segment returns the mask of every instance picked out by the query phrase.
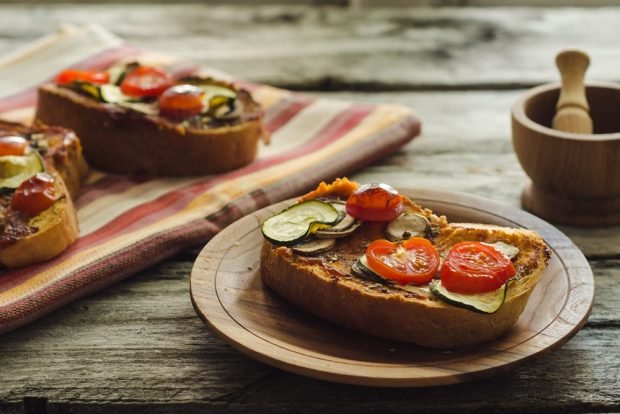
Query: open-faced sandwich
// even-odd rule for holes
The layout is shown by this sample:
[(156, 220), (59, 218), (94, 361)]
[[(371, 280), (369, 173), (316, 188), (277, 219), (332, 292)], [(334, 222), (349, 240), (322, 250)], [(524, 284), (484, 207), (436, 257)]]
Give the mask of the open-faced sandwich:
[(426, 347), (445, 349), (470, 346), (496, 339), (514, 325), (525, 307), (531, 292), (545, 268), (550, 255), (549, 249), (541, 237), (533, 231), (482, 224), (448, 223), (447, 219), (423, 208), (385, 184), (360, 185), (344, 178), (329, 185), (324, 183), (293, 205), (264, 221), (261, 228), (265, 240), (261, 254), (261, 275), (265, 284), (292, 303), (318, 316), (356, 330), (381, 337), (412, 342)]
[(76, 195), (88, 169), (83, 157), (80, 142), (74, 133), (66, 129), (36, 124), (32, 127), (0, 121), (0, 267), (19, 267), (46, 260), (58, 255), (77, 239), (78, 233), (77, 219), (72, 200)]
[(59, 74), (54, 82), (40, 86), (36, 118), (47, 124), (63, 126), (74, 130), (81, 139), (86, 159), (94, 167), (113, 173), (157, 175), (199, 175), (223, 172), (246, 165), (256, 157), (259, 139), (269, 141), (262, 124), (262, 109), (249, 92), (230, 83), (205, 77), (191, 77), (175, 78), (163, 68), (144, 66), (134, 62), (116, 66), (101, 72), (67, 70)]

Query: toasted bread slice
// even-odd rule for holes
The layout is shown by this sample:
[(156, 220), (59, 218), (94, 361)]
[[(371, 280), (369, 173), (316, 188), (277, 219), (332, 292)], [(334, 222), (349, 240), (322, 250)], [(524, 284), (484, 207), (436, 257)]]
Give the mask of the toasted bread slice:
[(520, 251), (512, 261), (517, 271), (516, 277), (509, 282), (504, 302), (495, 313), (484, 314), (450, 304), (433, 295), (427, 286), (401, 285), (393, 283), (382, 283), (357, 276), (351, 269), (371, 241), (385, 238), (386, 223), (365, 222), (348, 237), (337, 239), (335, 247), (329, 251), (309, 257), (295, 253), (294, 247), (276, 246), (265, 240), (261, 254), (261, 273), (264, 283), (287, 300), (309, 312), (349, 328), (380, 337), (411, 342), (430, 348), (447, 349), (471, 346), (495, 339), (511, 328), (516, 322), (525, 307), (531, 292), (546, 266), (550, 252), (540, 236), (529, 230), (468, 223), (447, 223), (444, 217), (439, 217), (409, 200), (405, 200), (407, 211), (426, 216), (435, 227), (432, 242), (443, 257), (451, 247), (462, 241), (501, 242), (517, 247)]
[(57, 191), (61, 198), (45, 211), (27, 221), (28, 227), (35, 230), (33, 233), (0, 247), (0, 266), (12, 268), (24, 266), (48, 260), (60, 254), (77, 239), (79, 232), (75, 209), (67, 188), (59, 174), (55, 174)]
[(79, 140), (72, 131), (57, 127), (49, 127), (39, 123), (31, 127), (19, 124), (0, 121), (0, 136), (20, 136), (27, 139), (30, 145), (30, 150), (38, 152), (42, 157), (44, 170), (54, 178), (54, 194), (57, 200), (50, 207), (33, 217), (12, 210), (10, 205), (13, 194), (10, 189), (3, 189), (0, 206), (0, 267), (20, 267), (51, 259), (62, 252), (78, 238), (78, 226), (75, 208), (72, 199), (77, 195), (81, 183), (88, 171), (88, 167), (83, 157)]
[(238, 168), (251, 162), (257, 155), (259, 139), (267, 137), (262, 124), (262, 110), (247, 91), (224, 82), (216, 83), (235, 91), (241, 112), (235, 122), (223, 122), (221, 126), (197, 127), (186, 122), (176, 122), (156, 114), (145, 114), (111, 103), (105, 103), (70, 88), (49, 84), (41, 86), (39, 90), (36, 118), (44, 123), (63, 126), (74, 130), (81, 139), (86, 159), (93, 167), (113, 173), (176, 176), (200, 175), (218, 173)]
[(31, 146), (42, 155), (46, 163), (46, 167), (55, 171), (60, 175), (71, 197), (76, 198), (82, 182), (88, 174), (88, 165), (84, 159), (82, 146), (80, 140), (72, 130), (56, 126), (49, 126), (39, 121), (35, 122), (33, 126), (27, 126), (22, 124), (4, 121), (0, 120), (0, 136), (13, 135), (23, 136), (28, 140)]

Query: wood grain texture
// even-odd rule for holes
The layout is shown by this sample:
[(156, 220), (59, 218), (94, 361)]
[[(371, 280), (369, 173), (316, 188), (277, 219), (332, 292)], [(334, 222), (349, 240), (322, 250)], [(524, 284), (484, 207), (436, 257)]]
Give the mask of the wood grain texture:
[[(74, 406), (76, 411), (106, 412), (111, 405), (117, 412), (132, 412), (136, 407), (161, 407), (160, 412), (180, 404), (192, 412), (228, 408), (240, 412), (256, 409), (297, 409), (296, 401), (307, 401), (309, 411), (326, 408), (319, 402), (313, 402), (312, 394), (327, 394), (333, 398), (335, 409), (347, 410), (347, 402), (355, 401), (355, 407), (409, 411), (414, 403), (420, 405), (419, 412), (459, 410), (478, 412), (492, 405), (532, 411), (551, 405), (570, 411), (598, 409), (611, 412), (620, 408), (612, 397), (620, 392), (616, 362), (620, 356), (617, 345), (620, 313), (618, 259), (593, 260), (597, 294), (592, 315), (586, 328), (564, 347), (538, 362), (491, 381), (483, 381), (485, 404), (474, 403), (467, 393), (479, 393), (473, 385), (461, 385), (430, 392), (374, 391), (360, 401), (358, 388), (345, 386), (336, 387), (277, 371), (247, 358), (204, 330), (189, 301), (189, 272), (198, 250), (194, 250), (93, 297), (75, 303), (26, 328), (2, 337), (0, 362), (11, 367), (11, 374), (0, 375), (0, 407), (20, 407), (23, 396), (45, 396), (56, 411)], [(495, 199), (507, 205), (518, 206), (521, 186), (525, 178), (510, 147), (508, 111), (521, 91), (511, 92), (470, 92), (354, 94), (350, 93), (324, 94), (319, 96), (370, 102), (394, 102), (417, 108), (426, 122), (424, 135), (402, 151), (355, 175), (360, 180), (381, 180), (399, 185), (430, 186), (440, 189), (463, 191)], [(571, 237), (592, 257), (613, 255), (619, 230), (612, 228), (593, 231), (569, 228)], [(434, 407), (430, 394), (452, 401), (447, 407)], [(293, 388), (288, 396), (278, 394), (282, 386), (291, 383)], [(502, 387), (511, 387), (511, 398), (507, 399)], [(571, 366), (569, 375), (557, 366)], [(192, 378), (203, 378), (197, 385)], [(114, 382), (124, 386), (114, 388)]]
[(589, 114), (589, 109), (584, 82), (585, 78), (585, 73), (590, 63), (589, 56), (585, 52), (578, 50), (564, 50), (556, 56), (556, 64), (560, 73), (562, 86), (561, 85), (560, 96), (556, 106), (557, 112), (553, 118), (552, 125), (554, 129), (569, 132), (587, 134), (592, 134), (593, 130), (592, 125), (592, 120)]
[[(374, 103), (387, 102), (405, 105), (416, 109), (423, 120), (423, 134), (400, 151), (384, 160), (353, 175), (356, 180), (363, 182), (379, 181), (402, 187), (414, 187), (459, 191), (486, 197), (514, 207), (520, 207), (521, 190), (527, 185), (528, 179), (515, 155), (511, 141), (510, 121), (509, 114), (513, 105), (526, 91), (478, 91), (465, 93), (456, 91), (404, 93), (376, 93), (370, 94), (356, 93), (314, 94), (320, 96)], [(568, 225), (559, 225), (560, 230), (569, 236), (588, 257), (615, 257), (620, 254), (620, 225), (596, 228), (581, 228)]]
[[(567, 45), (587, 48), (594, 62), (588, 73), (592, 79), (619, 80), (616, 23), (620, 15), (619, 8), (587, 9), (496, 8), (492, 9), (337, 10), (299, 6), (237, 7), (198, 5), (45, 4), (0, 4), (0, 53), (7, 52), (53, 29), (62, 22), (83, 23), (97, 21), (142, 47), (173, 53), (228, 71), (240, 77), (306, 89), (390, 90), (385, 93), (326, 93), (319, 96), (370, 102), (393, 102), (417, 108), (424, 122), (423, 135), (399, 152), (353, 176), (360, 181), (378, 180), (398, 185), (464, 191), (517, 207), (526, 176), (511, 148), (509, 110), (523, 90), (510, 90), (557, 79), (552, 56)], [(248, 358), (210, 333), (196, 316), (189, 299), (189, 273), (199, 249), (192, 250), (95, 295), (72, 304), (24, 328), (0, 337), (0, 413), (24, 413), (24, 400), (29, 408), (46, 407), (48, 413), (237, 412), (359, 413), (365, 411), (423, 413), (551, 412), (620, 412), (620, 343), (620, 227), (585, 229), (560, 227), (586, 254), (595, 274), (596, 294), (594, 307), (587, 326), (562, 348), (528, 365), (489, 380), (425, 389), (381, 389), (332, 384), (283, 372)]]
[[(357, 410), (380, 410), (396, 412), (487, 412), (495, 408), (544, 413), (551, 407), (568, 412), (598, 411), (607, 412), (619, 411), (620, 380), (618, 334), (620, 327), (620, 280), (618, 255), (618, 228), (589, 230), (561, 227), (591, 258), (596, 284), (596, 298), (590, 321), (576, 337), (557, 351), (535, 363), (490, 380), (425, 390), (381, 390), (329, 384), (283, 372), (246, 357), (207, 331), (194, 312), (189, 299), (189, 274), (198, 249), (191, 250), (165, 263), (90, 298), (78, 301), (35, 323), (0, 338), (0, 366), (11, 368), (0, 372), (0, 410), (22, 413), (23, 397), (42, 397), (48, 399), (48, 412), (109, 412), (132, 413), (140, 409), (163, 413), (182, 406), (188, 413), (215, 412), (300, 411), (353, 412)], [(522, 91), (458, 92), (438, 92), (357, 94), (353, 93), (313, 94), (328, 98), (397, 103), (415, 107), (425, 121), (423, 135), (399, 152), (353, 176), (360, 181), (380, 180), (398, 185), (462, 191), (486, 197), (517, 208), (521, 189), (526, 177), (511, 149), (508, 111)]]
[(525, 188), (522, 199), (524, 208), (552, 221), (589, 227), (615, 225), (620, 224), (620, 172), (617, 167), (617, 161), (620, 157), (620, 122), (617, 109), (620, 105), (620, 84), (590, 82), (585, 90), (595, 125), (594, 133), (589, 134), (557, 130), (555, 123), (560, 112), (555, 113), (556, 101), (558, 109), (565, 102), (575, 98), (566, 97), (564, 90), (560, 88), (558, 100), (558, 85), (552, 83), (533, 88), (515, 103), (512, 112), (512, 135), (515, 152), (522, 166), (533, 182)]
[[(438, 214), (445, 214), (451, 222), (491, 223), (499, 225), (528, 228), (539, 232), (548, 243), (552, 253), (551, 259), (529, 301), (528, 306), (516, 325), (507, 335), (491, 343), (467, 350), (456, 350), (448, 353), (375, 338), (344, 329), (303, 312), (274, 295), (261, 281), (259, 259), (263, 240), (259, 225), (267, 218), (290, 205), (290, 201), (268, 207), (245, 217), (218, 234), (201, 252), (192, 271), (191, 291), (194, 307), (210, 328), (226, 341), (246, 354), (289, 371), (312, 377), (351, 384), (400, 387), (439, 385), (469, 381), (498, 374), (559, 347), (582, 326), (590, 313), (593, 297), (593, 281), (589, 266), (577, 248), (559, 231), (538, 219), (519, 210), (508, 208), (494, 202), (460, 193), (405, 189), (401, 192)], [(361, 345), (352, 348), (352, 342)]]
[(615, 46), (617, 39), (616, 24), (620, 16), (618, 8), (567, 9), (547, 8), (426, 8), (365, 10), (353, 8), (294, 6), (229, 7), (203, 4), (134, 4), (130, 5), (108, 4), (73, 5), (59, 4), (8, 4), (0, 6), (0, 53), (5, 53), (18, 45), (47, 33), (62, 23), (80, 24), (97, 22), (136, 45), (148, 49), (173, 53), (201, 64), (207, 64), (249, 80), (298, 89), (332, 90), (336, 89), (367, 90), (509, 89), (526, 87), (559, 79), (554, 62), (555, 53), (569, 45), (588, 50), (594, 63), (588, 73), (592, 80), (620, 80), (616, 65), (620, 58), (620, 50)]
[(533, 363), (493, 379), (458, 385), (418, 390), (364, 389), (312, 380), (272, 368), (245, 357), (208, 331), (196, 316), (189, 300), (189, 274), (197, 250), (193, 250), (96, 295), (73, 304), (25, 328), (3, 336), (0, 342), (0, 362), (5, 368), (0, 376), (0, 399), (3, 409), (9, 405), (19, 406), (24, 396), (48, 398), (50, 413), (73, 407), (74, 412), (130, 412), (147, 407), (155, 412), (165, 412), (173, 407), (183, 407), (189, 413), (208, 412), (261, 412), (296, 409), (300, 412), (354, 412), (358, 410), (389, 410), (393, 412), (448, 412), (455, 410), (473, 413), (497, 408), (536, 412), (544, 412), (541, 407), (555, 407), (565, 412), (596, 411), (614, 412), (620, 409), (616, 397), (620, 391), (617, 338), (620, 303), (610, 299), (620, 286), (616, 273), (617, 262), (603, 262), (593, 265), (598, 294), (593, 313), (587, 326), (562, 348)]

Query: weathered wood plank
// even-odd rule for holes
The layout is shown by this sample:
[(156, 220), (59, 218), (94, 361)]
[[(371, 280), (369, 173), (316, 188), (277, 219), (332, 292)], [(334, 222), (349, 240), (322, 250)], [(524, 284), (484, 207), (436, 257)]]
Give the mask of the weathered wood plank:
[[(351, 7), (380, 8), (389, 7), (447, 7), (451, 6), (466, 7), (512, 6), (529, 7), (590, 7), (613, 6), (618, 5), (616, 0), (590, 0), (586, 3), (580, 0), (227, 0), (183, 0), (183, 3), (197, 3), (215, 5), (239, 5), (244, 6), (261, 4), (274, 5), (298, 5), (303, 4), (312, 6), (323, 5), (333, 5)], [(116, 4), (120, 3), (125, 4), (146, 3), (150, 4), (167, 3), (167, 0), (132, 0), (128, 1), (116, 0), (84, 0), (80, 1), (52, 0), (3, 0), (4, 3), (33, 3), (58, 4), (75, 3)]]
[[(329, 384), (284, 373), (244, 357), (208, 332), (192, 310), (188, 293), (188, 276), (197, 248), (164, 264), (90, 298), (77, 302), (27, 327), (3, 336), (0, 342), (0, 406), (17, 410), (25, 396), (48, 398), (50, 412), (109, 412), (111, 404), (117, 412), (132, 412), (146, 406), (159, 413), (181, 405), (189, 412), (232, 410), (239, 412), (280, 410), (349, 412), (355, 409), (430, 412), (457, 410), (468, 412), (491, 411), (491, 406), (533, 412), (554, 408), (565, 411), (613, 411), (619, 409), (616, 396), (620, 393), (618, 375), (620, 312), (619, 260), (593, 261), (598, 297), (588, 326), (563, 348), (540, 361), (503, 376), (480, 383), (413, 391), (367, 389)], [(400, 152), (354, 176), (362, 181), (374, 179), (404, 186), (419, 186), (466, 191), (516, 205), (524, 176), (511, 150), (507, 111), (520, 92), (464, 92), (377, 94), (324, 94), (325, 97), (405, 104), (417, 108), (425, 121), (424, 134)], [(446, 402), (439, 408), (434, 404), (439, 399)]]
[[(514, 371), (488, 380), (454, 386), (417, 390), (376, 389), (331, 384), (286, 373), (246, 358), (215, 337), (197, 318), (189, 302), (188, 283), (191, 260), (169, 262), (92, 297), (75, 303), (25, 328), (3, 336), (0, 346), (0, 401), (5, 407), (18, 407), (24, 396), (48, 398), (49, 412), (104, 412), (134, 412), (148, 406), (154, 412), (164, 412), (172, 407), (181, 407), (188, 412), (201, 412), (205, 410), (241, 412), (270, 412), (291, 409), (301, 412), (357, 412), (361, 409), (397, 412), (489, 412), (493, 409), (544, 412), (552, 408), (565, 412), (588, 411), (611, 412), (619, 409), (620, 381), (618, 335), (618, 305), (611, 295), (618, 295), (617, 271), (601, 272), (597, 269), (597, 290), (611, 292), (598, 300), (592, 322), (564, 347), (541, 359)], [(606, 262), (597, 267), (604, 269), (616, 267), (618, 263)], [(605, 315), (606, 322), (593, 322)], [(600, 304), (608, 299), (609, 308)]]
[[(323, 5), (333, 5), (347, 7), (381, 8), (390, 7), (447, 7), (451, 6), (466, 7), (512, 6), (529, 7), (590, 7), (613, 6), (618, 5), (616, 0), (590, 0), (586, 3), (580, 0), (227, 0), (183, 0), (183, 3), (197, 3), (215, 5), (239, 5), (244, 6), (261, 4), (274, 5), (298, 5), (303, 4), (312, 6)], [(128, 1), (116, 0), (84, 0), (80, 1), (52, 0), (3, 0), (4, 3), (33, 3), (58, 4), (75, 3), (116, 4), (120, 3), (125, 4), (147, 3), (152, 4), (166, 4), (167, 0), (132, 0)]]
[(593, 63), (588, 76), (593, 79), (619, 80), (616, 61), (620, 60), (620, 51), (616, 46), (620, 8), (567, 8), (507, 9), (503, 8), (379, 9), (368, 13), (365, 9), (282, 5), (251, 8), (195, 4), (153, 5), (139, 4), (126, 5), (94, 4), (82, 5), (10, 4), (0, 6), (0, 54), (50, 31), (61, 22), (80, 24), (98, 22), (138, 46), (170, 53), (231, 72), (243, 78), (299, 89), (390, 89), (503, 89), (527, 86), (558, 79), (552, 59), (558, 50), (567, 46), (582, 47), (591, 53)]
[[(515, 207), (520, 207), (520, 193), (528, 179), (521, 168), (512, 148), (510, 125), (510, 113), (512, 105), (525, 90), (513, 91), (459, 92), (380, 93), (366, 94), (343, 93), (322, 95), (334, 98), (376, 103), (386, 102), (404, 105), (416, 109), (423, 121), (422, 134), (400, 152), (352, 176), (361, 182), (380, 181), (396, 186), (430, 188), (464, 192), (490, 198)], [(588, 257), (607, 257), (620, 255), (620, 225), (603, 228), (581, 228), (559, 225), (558, 227), (572, 239)]]
[[(521, 91), (499, 92), (465, 92), (469, 89), (512, 89), (556, 78), (551, 57), (561, 46), (576, 45), (588, 48), (593, 57), (592, 78), (618, 79), (616, 64), (620, 53), (615, 44), (620, 9), (522, 9), (362, 10), (275, 6), (254, 9), (203, 5), (12, 5), (0, 5), (0, 54), (50, 31), (58, 22), (89, 23), (96, 20), (140, 46), (173, 53), (220, 68), (249, 79), (300, 88), (456, 89), (460, 92), (442, 92), (323, 95), (345, 99), (399, 103), (418, 108), (424, 120), (424, 135), (383, 162), (354, 175), (355, 179), (385, 181), (395, 185), (427, 187), (465, 191), (517, 206), (525, 176), (511, 150), (508, 110)], [(487, 381), (423, 390), (364, 389), (321, 382), (282, 372), (244, 357), (206, 330), (189, 303), (188, 276), (196, 249), (90, 298), (78, 301), (36, 323), (0, 338), (0, 412), (21, 412), (24, 396), (32, 407), (46, 403), (49, 412), (167, 412), (175, 409), (190, 412), (269, 412), (273, 411), (324, 412), (382, 411), (401, 412), (491, 412), (518, 411), (609, 412), (620, 411), (619, 293), (618, 227), (593, 231), (562, 228), (590, 256), (617, 256), (613, 260), (593, 260), (597, 291), (594, 310), (586, 328), (560, 350), (522, 368)]]

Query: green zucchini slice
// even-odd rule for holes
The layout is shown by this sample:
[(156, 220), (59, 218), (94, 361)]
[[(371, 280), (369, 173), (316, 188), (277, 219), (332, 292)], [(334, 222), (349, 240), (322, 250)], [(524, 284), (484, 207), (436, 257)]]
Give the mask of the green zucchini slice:
[(28, 154), (21, 156), (14, 156), (10, 155), (4, 156), (0, 156), (0, 188), (12, 190), (18, 187), (21, 183), (37, 173), (45, 171), (45, 165), (43, 160), (37, 151), (33, 151)]
[(394, 242), (408, 239), (414, 237), (424, 237), (429, 238), (431, 222), (425, 216), (414, 213), (404, 212), (388, 224), (386, 228), (386, 235), (387, 239)]
[(128, 96), (124, 95), (119, 86), (109, 84), (99, 85), (100, 93), (100, 97), (103, 102), (110, 103), (116, 103), (129, 101), (132, 99)]
[(335, 239), (313, 239), (300, 243), (302, 244), (297, 244), (291, 247), (293, 251), (298, 254), (303, 255), (309, 256), (321, 254), (326, 252), (330, 250), (334, 247), (336, 243)]
[(269, 218), (262, 224), (261, 229), (263, 235), (266, 239), (275, 244), (288, 245), (293, 245), (303, 240), (316, 231), (322, 228), (325, 228), (337, 223), (342, 217), (341, 213), (329, 203), (317, 200), (308, 200), (292, 206)]
[(115, 65), (111, 67), (107, 70), (109, 77), (109, 84), (120, 86), (120, 85), (128, 73), (139, 67), (141, 65), (137, 62), (131, 62), (129, 63), (124, 63)]
[(352, 266), (352, 272), (356, 275), (365, 279), (382, 283), (387, 283), (387, 281), (379, 275), (369, 268), (365, 254), (360, 256), (356, 262)]
[(433, 280), (430, 284), (430, 290), (434, 295), (449, 304), (476, 312), (487, 314), (492, 314), (499, 310), (505, 299), (508, 287), (508, 282), (504, 284), (498, 289), (488, 292), (476, 294), (466, 294), (450, 292), (442, 285), (440, 280)]
[(87, 94), (100, 101), (102, 100), (101, 89), (98, 85), (96, 85), (86, 82), (76, 81), (75, 84), (78, 89)]
[(205, 93), (204, 97), (207, 103), (214, 97), (219, 96), (226, 97), (234, 99), (236, 98), (236, 92), (232, 89), (225, 87), (211, 84), (206, 82), (201, 82), (191, 80), (187, 82), (202, 89)]
[(96, 85), (85, 83), (79, 83), (79, 88), (101, 102), (106, 103), (115, 104), (124, 108), (150, 115), (157, 115), (158, 111), (154, 104), (145, 102), (143, 100), (134, 98), (124, 94), (118, 86), (110, 84)]
[(492, 243), (483, 243), (493, 247), (509, 259), (511, 260), (516, 257), (519, 252), (519, 248), (513, 245), (500, 241)]

